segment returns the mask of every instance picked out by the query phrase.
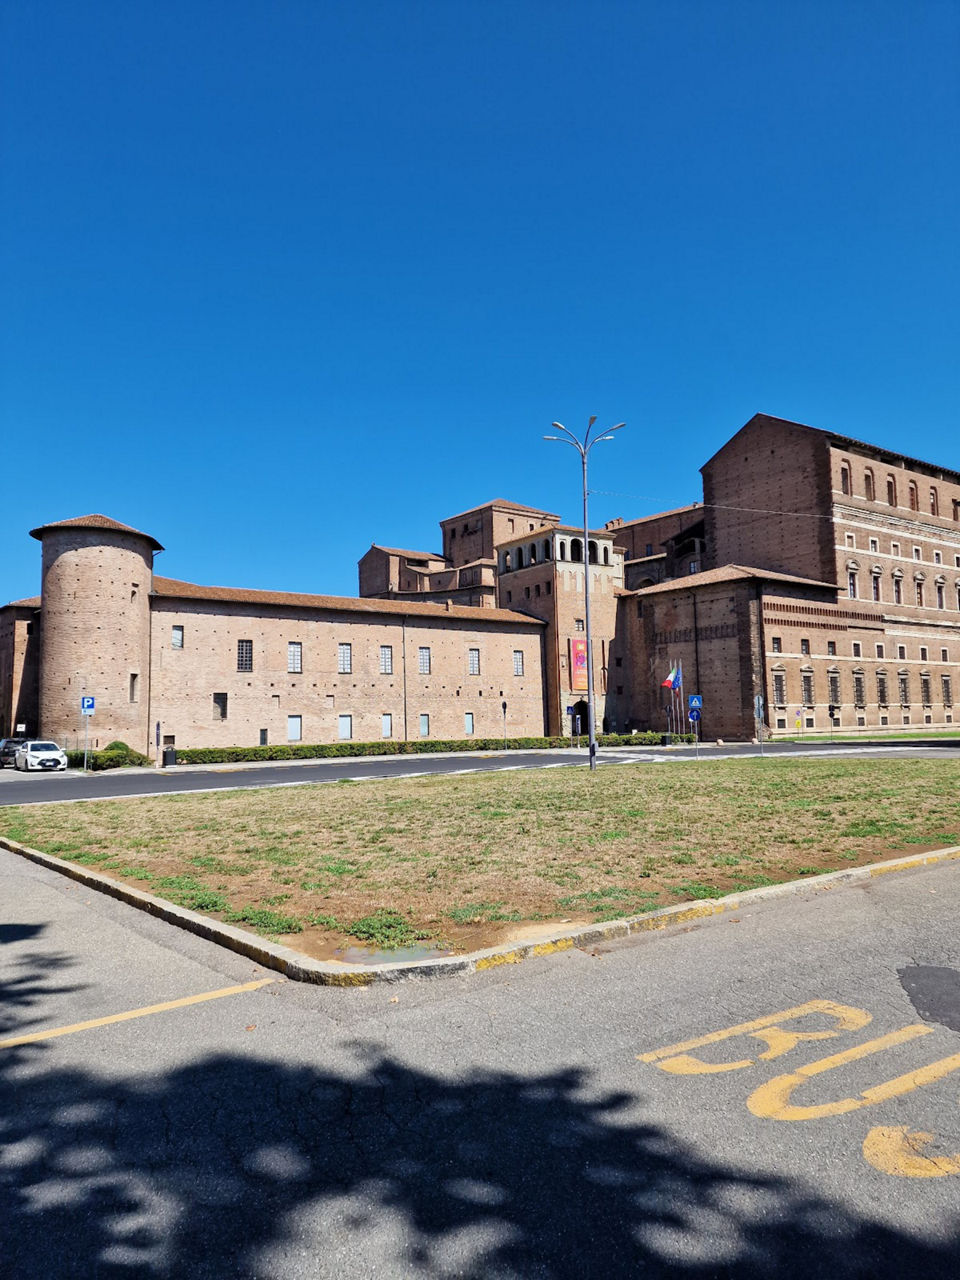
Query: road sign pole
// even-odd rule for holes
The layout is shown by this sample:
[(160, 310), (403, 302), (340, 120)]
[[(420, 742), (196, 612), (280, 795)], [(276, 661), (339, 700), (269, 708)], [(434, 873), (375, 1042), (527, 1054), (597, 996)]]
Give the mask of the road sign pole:
[(87, 772), (88, 756), (89, 719), (89, 716), (85, 714), (84, 719), (85, 730), (84, 739), (84, 759), (83, 770), (85, 774)]

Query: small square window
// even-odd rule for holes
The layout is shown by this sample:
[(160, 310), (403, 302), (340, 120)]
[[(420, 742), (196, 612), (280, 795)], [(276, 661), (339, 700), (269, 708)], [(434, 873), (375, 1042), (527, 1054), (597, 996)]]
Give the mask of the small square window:
[(171, 648), (176, 649), (183, 649), (184, 645), (184, 629), (183, 625), (173, 625), (171, 631)]
[(584, 620), (578, 617), (575, 621), (575, 630), (579, 632), (584, 631)]
[(845, 534), (845, 544), (847, 548), (855, 548), (855, 535), (849, 532)]

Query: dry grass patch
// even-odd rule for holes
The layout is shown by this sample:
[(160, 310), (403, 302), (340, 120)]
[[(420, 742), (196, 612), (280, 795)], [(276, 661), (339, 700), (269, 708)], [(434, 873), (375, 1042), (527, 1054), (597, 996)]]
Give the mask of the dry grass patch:
[(0, 833), (63, 858), (87, 864), (186, 906), (248, 925), (316, 955), (347, 939), (391, 946), (428, 938), (458, 948), (490, 943), (533, 920), (605, 920), (654, 908), (960, 842), (957, 766), (950, 761), (755, 759), (656, 766), (607, 767), (591, 777), (587, 769), (505, 772), (14, 808), (0, 810)]

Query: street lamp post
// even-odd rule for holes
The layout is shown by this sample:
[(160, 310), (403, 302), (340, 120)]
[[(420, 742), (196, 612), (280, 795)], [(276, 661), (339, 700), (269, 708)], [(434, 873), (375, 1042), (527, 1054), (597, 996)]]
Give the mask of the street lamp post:
[(559, 422), (551, 423), (554, 428), (563, 432), (563, 436), (543, 436), (545, 440), (564, 441), (576, 448), (581, 457), (582, 473), (584, 538), (583, 543), (584, 589), (584, 616), (586, 639), (588, 687), (587, 696), (589, 755), (590, 770), (596, 770), (596, 733), (594, 695), (594, 677), (590, 601), (588, 496), (588, 456), (595, 443), (612, 439), (614, 432), (622, 428), (625, 422), (606, 429), (592, 439), (591, 435), (596, 419), (595, 415), (590, 417), (587, 429), (582, 440)]

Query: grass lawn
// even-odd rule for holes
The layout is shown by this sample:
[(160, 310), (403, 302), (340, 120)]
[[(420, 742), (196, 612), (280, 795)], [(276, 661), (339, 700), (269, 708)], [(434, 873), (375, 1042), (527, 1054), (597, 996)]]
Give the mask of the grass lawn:
[(607, 767), (592, 776), (586, 768), (476, 774), (1, 809), (0, 834), (98, 870), (170, 900), (268, 934), (313, 955), (329, 955), (342, 944), (402, 945), (427, 938), (459, 950), (509, 939), (531, 922), (601, 920), (960, 842), (960, 769), (951, 761), (755, 759), (749, 760)]

